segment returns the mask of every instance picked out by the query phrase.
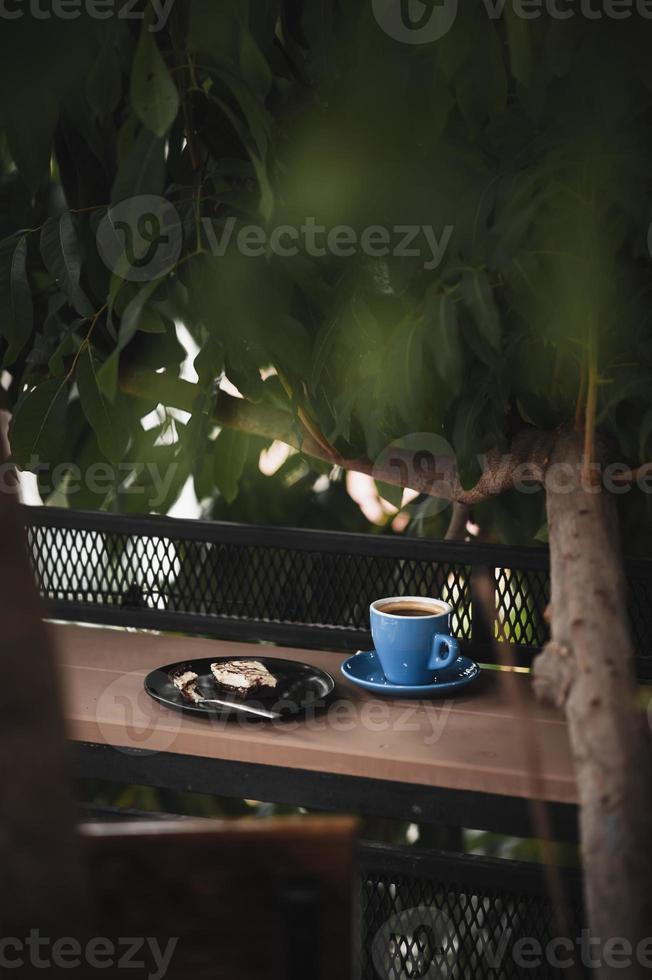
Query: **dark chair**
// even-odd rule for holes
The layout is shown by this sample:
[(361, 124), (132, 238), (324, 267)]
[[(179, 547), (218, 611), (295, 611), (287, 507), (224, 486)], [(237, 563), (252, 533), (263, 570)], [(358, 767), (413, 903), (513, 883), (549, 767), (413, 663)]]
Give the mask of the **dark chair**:
[[(82, 825), (83, 844), (100, 926), (99, 935), (111, 937), (145, 937), (156, 940), (160, 950), (174, 949), (165, 976), (166, 980), (343, 980), (350, 976), (352, 863), (355, 823), (353, 819), (312, 817), (267, 820), (138, 822)], [(157, 968), (148, 945), (137, 954), (148, 963), (143, 975), (154, 975)]]

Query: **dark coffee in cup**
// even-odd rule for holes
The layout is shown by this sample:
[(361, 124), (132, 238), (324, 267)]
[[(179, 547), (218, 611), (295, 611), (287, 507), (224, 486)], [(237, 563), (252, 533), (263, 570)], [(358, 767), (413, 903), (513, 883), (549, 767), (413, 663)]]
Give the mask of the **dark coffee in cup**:
[(393, 601), (386, 604), (378, 605), (378, 609), (383, 613), (396, 616), (409, 617), (431, 616), (441, 614), (447, 611), (444, 606), (435, 609), (432, 604), (421, 604), (412, 600), (407, 600), (403, 602), (399, 601)]

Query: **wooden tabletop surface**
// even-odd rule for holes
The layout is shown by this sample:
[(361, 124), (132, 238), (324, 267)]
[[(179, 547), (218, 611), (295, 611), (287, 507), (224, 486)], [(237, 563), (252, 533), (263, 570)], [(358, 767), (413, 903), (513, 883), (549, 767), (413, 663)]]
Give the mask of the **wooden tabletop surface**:
[[(382, 699), (353, 686), (339, 671), (342, 654), (121, 630), (59, 625), (51, 627), (60, 659), (69, 737), (74, 740), (249, 763), (264, 764), (445, 788), (576, 803), (577, 795), (565, 724), (560, 713), (533, 700), (529, 676), (486, 670), (477, 680), (454, 697), (424, 701)], [(143, 679), (150, 670), (169, 663), (202, 657), (263, 655), (305, 661), (329, 671), (336, 680), (335, 697), (327, 711), (303, 721), (249, 723), (204, 721), (169, 710), (153, 701), (143, 689)]]

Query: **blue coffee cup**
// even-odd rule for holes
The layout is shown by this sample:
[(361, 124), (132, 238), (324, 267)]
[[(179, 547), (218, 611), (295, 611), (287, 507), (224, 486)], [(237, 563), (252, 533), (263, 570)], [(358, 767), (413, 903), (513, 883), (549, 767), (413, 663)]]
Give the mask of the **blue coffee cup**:
[(375, 600), (370, 607), (371, 630), (376, 652), (386, 678), (390, 683), (407, 686), (417, 686), (432, 683), (434, 674), (450, 665), (459, 655), (459, 643), (450, 633), (451, 606), (441, 600), (427, 597), (400, 596)]

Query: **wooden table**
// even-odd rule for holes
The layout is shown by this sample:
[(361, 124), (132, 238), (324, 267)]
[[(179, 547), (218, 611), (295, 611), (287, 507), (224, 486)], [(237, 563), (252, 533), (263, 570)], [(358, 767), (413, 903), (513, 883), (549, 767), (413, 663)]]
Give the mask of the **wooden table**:
[[(344, 810), (527, 835), (530, 827), (528, 799), (535, 795), (547, 801), (557, 837), (572, 840), (576, 834), (576, 788), (566, 730), (561, 714), (534, 701), (528, 675), (485, 671), (475, 683), (452, 698), (434, 701), (380, 699), (351, 685), (339, 672), (342, 654), (120, 630), (61, 625), (52, 627), (61, 663), (67, 723), (79, 774), (178, 789), (235, 796), (333, 810)], [(259, 655), (307, 661), (329, 671), (336, 680), (335, 698), (326, 711), (304, 721), (269, 723), (208, 722), (170, 711), (154, 702), (143, 690), (144, 675), (159, 665), (197, 657)]]

